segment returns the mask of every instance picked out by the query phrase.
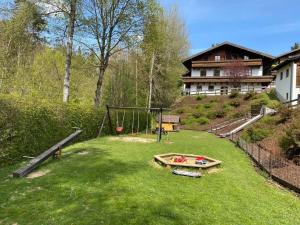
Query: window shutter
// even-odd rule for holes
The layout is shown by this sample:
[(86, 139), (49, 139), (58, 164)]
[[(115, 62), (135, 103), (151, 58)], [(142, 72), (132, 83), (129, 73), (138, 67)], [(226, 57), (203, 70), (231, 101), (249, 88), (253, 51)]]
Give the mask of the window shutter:
[(300, 87), (300, 65), (297, 65), (296, 78), (296, 86), (299, 87)]

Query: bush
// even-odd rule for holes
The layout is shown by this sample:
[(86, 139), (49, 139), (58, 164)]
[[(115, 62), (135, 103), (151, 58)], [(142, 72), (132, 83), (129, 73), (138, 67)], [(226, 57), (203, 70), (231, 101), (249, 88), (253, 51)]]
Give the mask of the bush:
[(220, 118), (224, 118), (226, 114), (226, 113), (223, 108), (219, 108), (221, 109), (216, 109), (215, 111), (211, 111), (207, 113), (207, 117), (210, 119)]
[(229, 103), (229, 104), (234, 107), (236, 108), (240, 106), (240, 101), (236, 100), (234, 100)]
[(239, 97), (239, 92), (237, 91), (232, 91), (229, 96), (229, 98), (233, 98), (231, 99)]
[(201, 113), (197, 112), (195, 112), (191, 115), (195, 118), (200, 118), (201, 117)]
[(209, 123), (209, 119), (205, 117), (199, 117), (201, 118), (197, 119), (197, 121), (200, 125), (204, 125)]
[(176, 114), (182, 114), (186, 111), (182, 108), (180, 108), (176, 110)]
[(207, 109), (211, 108), (213, 104), (212, 103), (214, 102), (209, 102), (211, 103), (207, 103), (202, 106), (206, 109)]
[(225, 117), (225, 111), (221, 109), (219, 110), (217, 110), (214, 114), (215, 118), (221, 118)]
[(196, 99), (198, 101), (199, 101), (205, 98), (207, 96), (203, 95), (201, 95), (201, 94), (197, 96)]
[(294, 155), (299, 155), (300, 153), (300, 131), (298, 123), (296, 126), (293, 125), (285, 130), (285, 135), (280, 139), (279, 144), (280, 147), (283, 153), (290, 159), (292, 159)]
[(292, 115), (292, 109), (284, 105), (281, 105), (278, 110), (280, 118), (280, 122), (284, 123), (291, 119)]
[(244, 96), (244, 100), (246, 100), (255, 99), (256, 97), (256, 93), (253, 91), (249, 91), (251, 92), (247, 92)]
[[(39, 154), (55, 144), (70, 134), (74, 132), (74, 127), (79, 127), (83, 129), (83, 132), (76, 141), (81, 141), (96, 137), (98, 133), (100, 124), (103, 118), (103, 111), (97, 109), (92, 105), (68, 103), (70, 104), (54, 103), (50, 103), (42, 101), (26, 101), (10, 97), (0, 96), (0, 166), (17, 162), (23, 159), (23, 155), (31, 156), (35, 156)], [(131, 130), (131, 118), (132, 113), (127, 113), (124, 124), (127, 133)], [(146, 122), (145, 115), (140, 112), (140, 130), (142, 130)], [(103, 134), (109, 134), (108, 126), (104, 127)], [(115, 113), (112, 111), (112, 120), (116, 122)], [(120, 111), (119, 120), (124, 111)]]
[(267, 94), (269, 98), (269, 99), (274, 100), (278, 100), (277, 93), (276, 94), (276, 89), (271, 89)]
[(262, 140), (270, 135), (269, 131), (267, 129), (261, 128), (249, 127), (251, 128), (246, 129), (247, 136), (249, 137), (250, 142), (257, 142)]

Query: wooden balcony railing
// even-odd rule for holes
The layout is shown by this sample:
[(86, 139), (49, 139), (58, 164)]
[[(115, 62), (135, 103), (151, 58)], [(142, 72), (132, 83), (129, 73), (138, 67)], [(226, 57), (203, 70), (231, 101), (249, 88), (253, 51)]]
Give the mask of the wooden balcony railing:
[[(195, 68), (207, 68), (222, 67), (227, 66), (237, 61), (235, 60), (222, 60), (218, 61), (192, 61), (192, 67)], [(247, 60), (241, 60), (244, 66), (261, 66), (262, 64), (262, 60), (260, 59), (249, 59)]]

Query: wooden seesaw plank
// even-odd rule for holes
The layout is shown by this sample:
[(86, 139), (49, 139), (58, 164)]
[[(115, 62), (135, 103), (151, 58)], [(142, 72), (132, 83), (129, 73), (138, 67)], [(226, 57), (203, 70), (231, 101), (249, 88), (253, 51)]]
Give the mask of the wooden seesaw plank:
[(75, 132), (70, 135), (66, 138), (56, 144), (50, 148), (33, 159), (25, 166), (13, 172), (13, 177), (23, 177), (30, 173), (31, 172), (43, 162), (49, 158), (51, 156), (52, 156), (63, 147), (66, 145), (78, 136), (82, 131), (83, 130), (76, 130)]

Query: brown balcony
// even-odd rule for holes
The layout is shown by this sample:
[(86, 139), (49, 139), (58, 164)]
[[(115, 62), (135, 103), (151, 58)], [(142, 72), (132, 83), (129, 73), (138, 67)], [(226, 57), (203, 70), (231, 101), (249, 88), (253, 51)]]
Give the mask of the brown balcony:
[[(223, 67), (228, 66), (233, 63), (237, 61), (235, 60), (222, 60), (218, 61), (192, 61), (192, 67), (195, 68), (210, 68)], [(242, 62), (244, 66), (261, 66), (262, 64), (262, 60), (260, 59), (249, 59), (248, 60), (244, 60), (240, 61)]]

